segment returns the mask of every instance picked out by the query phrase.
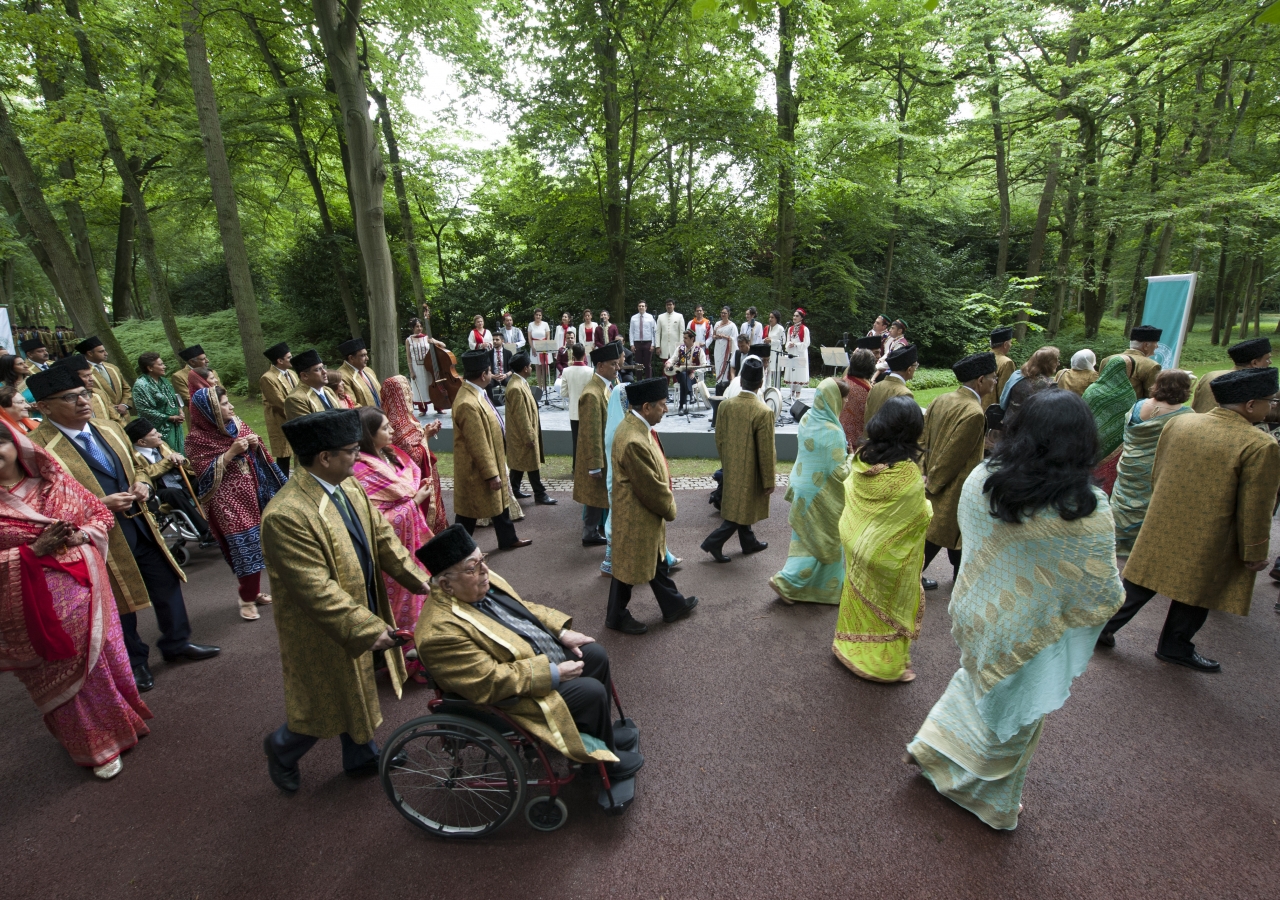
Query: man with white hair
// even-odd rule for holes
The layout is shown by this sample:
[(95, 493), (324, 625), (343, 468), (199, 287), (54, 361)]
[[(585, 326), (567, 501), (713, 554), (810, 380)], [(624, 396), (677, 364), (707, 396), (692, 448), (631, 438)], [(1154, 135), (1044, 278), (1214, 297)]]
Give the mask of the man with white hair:
[[(1129, 379), (1139, 400), (1148, 399), (1151, 395), (1155, 380), (1163, 368), (1152, 357), (1159, 345), (1162, 329), (1147, 325), (1137, 325), (1130, 330), (1130, 348), (1118, 354), (1129, 358), (1126, 362)], [(1106, 357), (1098, 368), (1101, 371), (1113, 357)]]

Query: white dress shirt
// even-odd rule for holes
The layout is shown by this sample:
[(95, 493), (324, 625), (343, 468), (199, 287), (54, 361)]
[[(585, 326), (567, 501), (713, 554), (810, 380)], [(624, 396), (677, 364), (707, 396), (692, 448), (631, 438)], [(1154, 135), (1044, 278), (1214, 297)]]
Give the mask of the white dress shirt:
[(630, 321), (628, 338), (630, 346), (634, 348), (636, 341), (646, 341), (653, 342), (656, 338), (656, 322), (653, 316), (647, 312), (642, 314), (638, 313), (632, 316)]

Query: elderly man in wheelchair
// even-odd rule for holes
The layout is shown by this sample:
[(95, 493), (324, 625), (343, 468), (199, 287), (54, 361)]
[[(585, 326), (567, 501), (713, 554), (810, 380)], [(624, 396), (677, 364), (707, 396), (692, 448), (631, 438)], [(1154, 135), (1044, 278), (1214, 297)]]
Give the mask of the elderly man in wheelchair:
[[(629, 719), (611, 720), (611, 702), (615, 702), (607, 653), (594, 639), (571, 629), (572, 617), (553, 609), (522, 601), (512, 586), (487, 568), (486, 559), (464, 528), (454, 524), (419, 549), (416, 555), (432, 576), (432, 592), (419, 617), (414, 637), (419, 658), (442, 696), (429, 705), (435, 714), (404, 725), (391, 740), (396, 747), (387, 768), (407, 778), (449, 768), (449, 786), (484, 784), (490, 794), (498, 793), (486, 773), (499, 770), (511, 754), (517, 767), (547, 759), (535, 742), (550, 746), (572, 763), (602, 767), (609, 808), (620, 811), (617, 795), (634, 796), (631, 780), (644, 764), (638, 749), (638, 732)], [(415, 745), (401, 734), (440, 734), (447, 718), (461, 735), (489, 748), (471, 746), (462, 754), (458, 738), (450, 745), (432, 736), (422, 745), (431, 762), (414, 761)], [(388, 793), (408, 818), (439, 834), (469, 836), (476, 830), (446, 831), (437, 812), (426, 816), (406, 810), (384, 775)], [(558, 787), (570, 780), (547, 772), (549, 780), (533, 781), (552, 788), (552, 802)], [(443, 790), (443, 779), (428, 780), (418, 793)], [(508, 754), (510, 747), (522, 748), (529, 763), (519, 762), (521, 753)], [(525, 812), (531, 824), (541, 828), (530, 809)], [(485, 742), (476, 737), (483, 728), (490, 729)], [(493, 753), (494, 760), (479, 761), (483, 753)], [(490, 827), (499, 827), (513, 811)], [(530, 808), (547, 798), (535, 798)]]

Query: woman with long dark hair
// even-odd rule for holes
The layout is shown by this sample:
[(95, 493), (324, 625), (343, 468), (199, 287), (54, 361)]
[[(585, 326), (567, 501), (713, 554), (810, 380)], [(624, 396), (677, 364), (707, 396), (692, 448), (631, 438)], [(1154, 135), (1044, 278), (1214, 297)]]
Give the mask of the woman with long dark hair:
[(856, 448), (861, 441), (865, 425), (865, 412), (867, 399), (872, 385), (871, 380), (875, 372), (876, 357), (870, 349), (857, 349), (850, 355), (850, 361), (845, 374), (845, 379), (850, 388), (839, 417), (850, 448)]
[(919, 635), (925, 605), (920, 578), (923, 565), (924, 538), (932, 514), (918, 461), (923, 451), (919, 443), (924, 426), (923, 412), (912, 397), (892, 397), (867, 424), (865, 438), (850, 462), (851, 471), (844, 485), (844, 508), (838, 528), (845, 559), (845, 576), (833, 648), (836, 658), (856, 675), (877, 682), (911, 682), (916, 676), (910, 668), (910, 645)]
[(1023, 783), (1047, 714), (1063, 706), (1073, 680), (1084, 672), (1102, 628), (1125, 598), (1116, 566), (1114, 525), (1105, 494), (1091, 484), (1090, 473), (1098, 453), (1097, 434), (1089, 407), (1071, 391), (1050, 389), (1029, 396), (990, 459), (975, 468), (966, 481), (958, 508), (964, 555), (950, 605), (952, 632), (961, 650), (961, 665), (908, 748), (908, 761), (916, 763), (938, 791), (997, 829), (1016, 828)]

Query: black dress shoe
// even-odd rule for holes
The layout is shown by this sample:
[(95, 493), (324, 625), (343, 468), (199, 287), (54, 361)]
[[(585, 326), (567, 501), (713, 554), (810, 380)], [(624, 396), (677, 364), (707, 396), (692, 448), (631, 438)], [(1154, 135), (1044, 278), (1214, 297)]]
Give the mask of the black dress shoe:
[(698, 604), (700, 600), (695, 596), (686, 597), (686, 603), (684, 607), (672, 614), (663, 616), (664, 622), (671, 624), (689, 615)]
[(165, 662), (172, 662), (182, 659), (197, 661), (208, 659), (217, 656), (220, 652), (220, 647), (209, 645), (201, 645), (193, 643), (189, 643), (176, 653), (164, 656)]
[(517, 490), (512, 492), (517, 499), (528, 499), (533, 495), (522, 491)]
[(1216, 661), (1203, 657), (1195, 650), (1189, 656), (1181, 657), (1175, 657), (1164, 655), (1158, 652), (1155, 654), (1158, 659), (1204, 672), (1221, 672), (1221, 665)]
[(532, 543), (532, 539), (517, 539), (516, 541), (509, 545), (499, 547), (498, 549), (504, 551), (522, 548), (528, 546)]
[(638, 729), (627, 726), (615, 726), (613, 729), (615, 748), (620, 751), (634, 751), (638, 743)]
[(760, 552), (768, 548), (768, 542), (761, 541), (753, 546), (743, 549), (743, 555), (749, 555)]
[(616, 630), (626, 634), (637, 635), (646, 633), (648, 629), (647, 625), (635, 619), (628, 611), (624, 611), (621, 617), (613, 622), (606, 620), (606, 627), (612, 630)]
[(300, 788), (300, 771), (296, 766), (291, 768), (285, 766), (278, 758), (271, 743), (271, 737), (269, 733), (264, 739), (263, 743), (264, 751), (268, 760), (268, 772), (273, 783), (279, 788), (289, 793), (295, 793)]
[(373, 759), (358, 767), (353, 769), (344, 769), (344, 773), (349, 777), (354, 778), (363, 778), (378, 775), (379, 771), (380, 757), (375, 756)]
[(1116, 641), (1114, 633), (1109, 633), (1104, 631), (1100, 633), (1095, 646), (1109, 648), (1114, 648)]
[(611, 781), (621, 781), (633, 776), (644, 766), (644, 757), (638, 752), (619, 749), (614, 754), (620, 758), (618, 762), (605, 764), (606, 770)]
[(929, 591), (936, 590), (938, 587), (938, 583), (936, 580), (922, 576), (921, 583), (924, 590)]
[(535, 505), (544, 505), (548, 506), (553, 505), (558, 505), (558, 501), (547, 494), (538, 495), (535, 499)]
[(1269, 575), (1275, 582), (1280, 582), (1280, 563), (1279, 563), (1269, 571)]
[(583, 547), (603, 546), (607, 545), (608, 542), (606, 538), (597, 536), (590, 538), (586, 538), (582, 540)]
[(717, 563), (729, 563), (731, 559), (723, 554), (723, 545), (719, 546), (712, 545), (705, 541), (699, 546), (703, 551), (708, 552)]
[(145, 663), (134, 667), (132, 671), (138, 691), (143, 694), (153, 689), (154, 685), (154, 678), (148, 667)]

